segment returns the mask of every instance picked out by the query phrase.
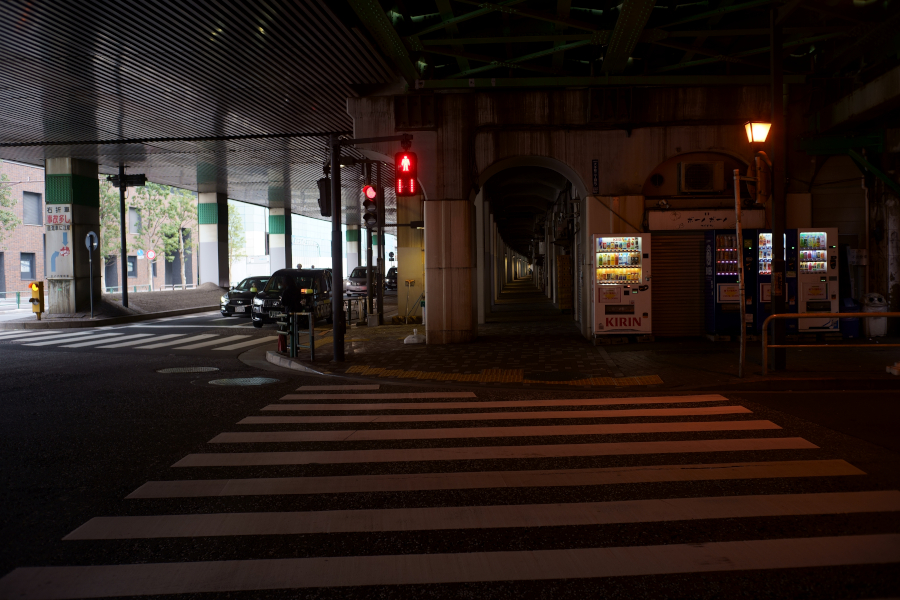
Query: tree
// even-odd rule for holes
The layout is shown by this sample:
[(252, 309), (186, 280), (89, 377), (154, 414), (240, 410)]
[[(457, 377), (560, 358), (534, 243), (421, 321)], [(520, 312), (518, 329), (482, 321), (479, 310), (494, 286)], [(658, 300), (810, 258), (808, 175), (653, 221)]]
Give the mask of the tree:
[(228, 207), (228, 251), (229, 281), (231, 281), (231, 269), (236, 260), (246, 256), (244, 229), (243, 221), (235, 205), (229, 202)]
[[(104, 266), (114, 264), (121, 251), (120, 244), (120, 199), (119, 190), (102, 176), (100, 180), (99, 215), (100, 221), (99, 244), (100, 255)], [(105, 268), (100, 272), (103, 280), (102, 287), (106, 290), (105, 273)]]
[(179, 254), (181, 263), (180, 268), (182, 285), (186, 284), (185, 277), (185, 251), (191, 248), (193, 240), (185, 240), (184, 231), (189, 230), (197, 223), (197, 199), (193, 193), (187, 190), (173, 188), (168, 204), (168, 222), (164, 232), (166, 239), (166, 260), (172, 263), (176, 250)]
[(10, 209), (18, 203), (12, 197), (10, 186), (5, 184), (9, 180), (5, 173), (0, 176), (0, 249), (3, 249), (3, 241), (9, 234), (13, 230), (21, 224), (21, 220), (17, 216), (14, 211)]
[(154, 261), (149, 259), (148, 254), (151, 250), (156, 255), (163, 249), (168, 215), (167, 200), (172, 192), (172, 187), (149, 183), (144, 186), (135, 188), (130, 206), (136, 208), (140, 215), (140, 228), (135, 238), (137, 247), (143, 250), (147, 259), (148, 276), (150, 283), (150, 290), (153, 291), (153, 279), (152, 266)]

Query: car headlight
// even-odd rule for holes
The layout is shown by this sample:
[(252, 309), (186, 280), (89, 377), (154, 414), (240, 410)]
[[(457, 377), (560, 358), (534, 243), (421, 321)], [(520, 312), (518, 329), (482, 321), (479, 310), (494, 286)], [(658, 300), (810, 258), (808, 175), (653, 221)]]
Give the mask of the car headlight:
[(252, 302), (254, 306), (261, 306), (265, 303), (264, 302), (263, 300), (258, 298), (254, 298)]
[(220, 299), (220, 302), (224, 304), (227, 304), (229, 300), (227, 295), (223, 295)]

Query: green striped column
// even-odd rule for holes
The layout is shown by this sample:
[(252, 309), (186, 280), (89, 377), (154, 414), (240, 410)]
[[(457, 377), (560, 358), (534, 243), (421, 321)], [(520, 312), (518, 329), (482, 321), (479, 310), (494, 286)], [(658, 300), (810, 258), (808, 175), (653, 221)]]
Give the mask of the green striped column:
[(198, 258), (200, 283), (213, 283), (221, 287), (230, 287), (228, 256), (228, 217), (227, 194), (219, 192), (201, 192), (198, 197), (199, 254)]

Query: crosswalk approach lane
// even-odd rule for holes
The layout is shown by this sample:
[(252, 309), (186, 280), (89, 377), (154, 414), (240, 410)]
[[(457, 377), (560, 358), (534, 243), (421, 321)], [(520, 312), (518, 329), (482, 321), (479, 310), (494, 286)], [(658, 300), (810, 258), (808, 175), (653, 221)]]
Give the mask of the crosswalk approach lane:
[(0, 343), (18, 344), (25, 347), (52, 349), (91, 350), (105, 350), (126, 348), (130, 350), (140, 350), (189, 351), (198, 350), (218, 352), (244, 351), (266, 344), (274, 346), (278, 336), (224, 335), (213, 333), (194, 335), (187, 333), (133, 333), (132, 325), (115, 328), (87, 328), (76, 331), (68, 330), (47, 330), (33, 331), (19, 330), (0, 333)]
[[(585, 579), (741, 573), (762, 579), (786, 569), (861, 569), (900, 563), (900, 536), (891, 530), (858, 532), (834, 524), (834, 516), (886, 515), (900, 511), (900, 490), (866, 489), (867, 473), (789, 430), (721, 396), (507, 400), (483, 399), (472, 393), (374, 393), (371, 386), (333, 386), (312, 386), (290, 395), (291, 405), (269, 404), (212, 438), (209, 446), (174, 463), (170, 478), (144, 483), (127, 496), (124, 514), (97, 515), (71, 531), (62, 543), (94, 544), (161, 539), (196, 544), (215, 538), (237, 550), (220, 559), (190, 545), (174, 556), (154, 545), (156, 556), (107, 564), (21, 567), (0, 578), (0, 597), (59, 598), (248, 592), (263, 590), (386, 586), (385, 595), (416, 594), (403, 586), (504, 582), (572, 582)], [(758, 524), (804, 518), (812, 526), (761, 537), (739, 523), (755, 519)], [(439, 541), (456, 535), (485, 536), (487, 550), (445, 551)], [(333, 556), (341, 535), (371, 534), (375, 548)], [(653, 534), (682, 523), (699, 523), (708, 539), (690, 539)], [(566, 548), (568, 529), (550, 546), (554, 527), (608, 532)], [(337, 420), (260, 422), (256, 418), (298, 411)], [(648, 532), (648, 542), (617, 538), (616, 529), (597, 529), (638, 524)], [(432, 531), (444, 533), (424, 540), (421, 552), (404, 549), (401, 537)], [(854, 481), (854, 492), (803, 488), (810, 482)], [(519, 531), (514, 546), (504, 547), (504, 536), (491, 540), (491, 531)], [(577, 414), (603, 423), (566, 425)], [(192, 502), (188, 513), (170, 510), (179, 499)], [(560, 435), (599, 436), (561, 444)], [(272, 535), (262, 548), (246, 541)], [(465, 427), (442, 425), (465, 415)], [(524, 415), (532, 415), (540, 424), (521, 424)], [(294, 544), (292, 536), (322, 535)], [(353, 429), (321, 428), (354, 422)], [(447, 409), (485, 412), (412, 412)], [(358, 412), (379, 420), (353, 420)], [(428, 445), (409, 447), (410, 440), (421, 440)], [(488, 437), (502, 440), (499, 445), (485, 443)], [(751, 483), (780, 485), (754, 489)], [(378, 472), (366, 471), (375, 460)]]

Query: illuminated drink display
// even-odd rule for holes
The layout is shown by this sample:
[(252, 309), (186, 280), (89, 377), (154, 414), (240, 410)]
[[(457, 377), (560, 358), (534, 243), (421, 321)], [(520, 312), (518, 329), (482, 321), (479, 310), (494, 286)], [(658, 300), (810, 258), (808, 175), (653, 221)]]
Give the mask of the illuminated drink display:
[(626, 235), (614, 235), (598, 234), (593, 236), (594, 286), (594, 335), (632, 333), (651, 333), (650, 256), (650, 234)]

